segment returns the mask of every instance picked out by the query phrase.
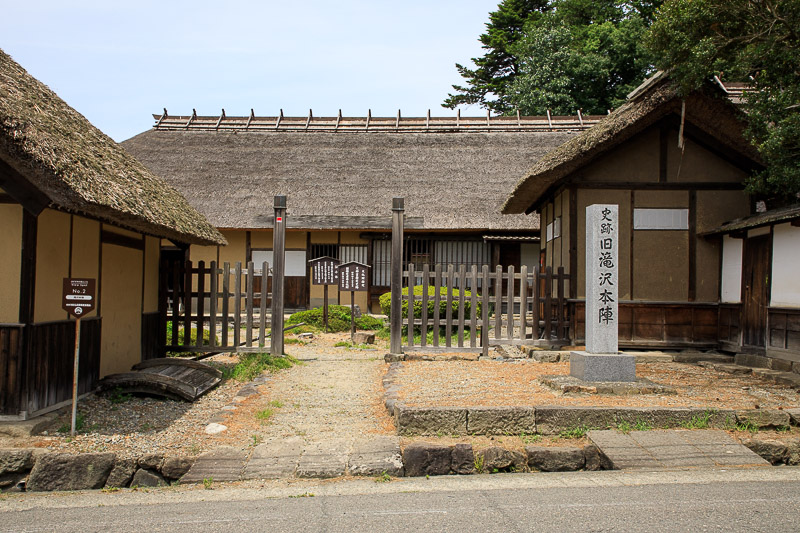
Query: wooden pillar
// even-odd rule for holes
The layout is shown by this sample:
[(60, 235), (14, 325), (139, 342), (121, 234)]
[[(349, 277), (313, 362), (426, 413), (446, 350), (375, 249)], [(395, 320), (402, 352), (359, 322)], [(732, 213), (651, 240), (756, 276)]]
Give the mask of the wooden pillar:
[(284, 349), (283, 327), (284, 323), (284, 282), (285, 264), (286, 200), (286, 195), (275, 195), (274, 200), (273, 260), (273, 273), (271, 319), (271, 355), (276, 356), (282, 356)]
[[(390, 352), (394, 354), (402, 353), (401, 335), (402, 331), (402, 283), (403, 261), (404, 203), (404, 197), (394, 197), (392, 208), (392, 241), (391, 264), (391, 282), (390, 335)], [(414, 315), (410, 310), (409, 317)], [(410, 332), (413, 328), (410, 324), (409, 328)]]

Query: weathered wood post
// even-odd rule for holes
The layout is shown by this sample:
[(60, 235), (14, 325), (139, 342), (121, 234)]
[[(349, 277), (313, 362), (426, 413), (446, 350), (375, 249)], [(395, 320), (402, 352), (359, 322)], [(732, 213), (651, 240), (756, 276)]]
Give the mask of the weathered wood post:
[(271, 346), (270, 353), (274, 356), (282, 356), (284, 349), (284, 284), (285, 262), (285, 238), (286, 224), (285, 217), (287, 204), (285, 195), (275, 195), (274, 200), (273, 258), (273, 272), (271, 314)]
[(391, 288), (390, 327), (390, 353), (399, 356), (402, 352), (402, 344), (401, 340), (402, 328), (402, 288), (404, 224), (404, 197), (394, 197), (392, 207), (392, 241), (391, 264)]

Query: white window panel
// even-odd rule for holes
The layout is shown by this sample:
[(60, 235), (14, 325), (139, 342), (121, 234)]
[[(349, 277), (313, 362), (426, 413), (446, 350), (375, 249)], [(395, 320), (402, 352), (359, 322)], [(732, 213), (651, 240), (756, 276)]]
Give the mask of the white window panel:
[(688, 230), (689, 224), (689, 209), (678, 209), (638, 208), (634, 210), (634, 230)]
[(546, 227), (546, 242), (549, 242), (553, 240), (553, 223), (549, 223)]
[[(285, 276), (306, 276), (306, 251), (285, 251)], [(271, 270), (273, 267), (273, 251), (254, 251), (252, 253), (252, 260), (256, 269), (261, 265), (263, 261), (267, 261)]]

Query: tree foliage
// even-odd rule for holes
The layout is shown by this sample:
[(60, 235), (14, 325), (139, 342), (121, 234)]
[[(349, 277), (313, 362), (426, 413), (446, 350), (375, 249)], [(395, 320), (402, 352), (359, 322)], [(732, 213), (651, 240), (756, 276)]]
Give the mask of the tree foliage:
[(800, 3), (796, 0), (669, 0), (658, 12), (647, 39), (648, 48), (657, 56), (657, 67), (670, 71), (682, 94), (688, 94), (716, 75), (725, 80), (749, 82), (752, 88), (745, 93), (745, 109), (749, 116), (747, 135), (764, 159), (767, 169), (754, 177), (749, 184), (750, 191), (775, 200), (796, 200), (800, 185)]
[(460, 104), (478, 104), (495, 112), (509, 114), (518, 109), (524, 114), (544, 114), (548, 109), (557, 114), (571, 114), (581, 108), (587, 113), (605, 113), (609, 108), (616, 107), (652, 70), (650, 56), (642, 45), (642, 38), (661, 0), (620, 1), (614, 0), (544, 0), (537, 2), (505, 0), (498, 7), (498, 11), (491, 13), (486, 33), (480, 39), (487, 54), (473, 60), (477, 68), (473, 70), (456, 64), (458, 71), (467, 81), (467, 87), (453, 86), (457, 93), (449, 95), (443, 105), (452, 109)]

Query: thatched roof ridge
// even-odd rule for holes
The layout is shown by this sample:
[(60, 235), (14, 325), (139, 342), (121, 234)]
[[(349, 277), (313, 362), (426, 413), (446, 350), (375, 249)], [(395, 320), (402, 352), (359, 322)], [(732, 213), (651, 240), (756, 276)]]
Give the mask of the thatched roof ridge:
[[(0, 163), (4, 163), (27, 182), (25, 186), (44, 199), (44, 205), (83, 215), (155, 236), (168, 238), (177, 242), (207, 244), (225, 244), (224, 237), (174, 189), (161, 180), (48, 88), (29, 74), (0, 49)], [(15, 185), (6, 182), (6, 190)]]
[(218, 228), (272, 228), (272, 195), (288, 194), (287, 227), (309, 229), (389, 229), (393, 196), (405, 197), (406, 213), (416, 230), (459, 231), (537, 231), (538, 217), (500, 215), (499, 208), (511, 188), (530, 163), (578, 133), (559, 131), (424, 132), (350, 131), (345, 134), (319, 131), (209, 131), (154, 128), (121, 143), (124, 147), (156, 173), (163, 176)]
[(666, 117), (682, 114), (682, 105), (685, 101), (686, 121), (714, 137), (724, 145), (742, 154), (758, 163), (760, 159), (755, 149), (742, 135), (744, 128), (743, 113), (728, 99), (709, 94), (710, 89), (693, 93), (683, 100), (679, 98), (669, 78), (663, 73), (659, 72), (631, 93), (627, 102), (595, 125), (539, 159), (517, 184), (512, 193), (502, 207), (502, 212), (509, 214), (526, 212), (536, 207), (543, 195), (561, 180)]

